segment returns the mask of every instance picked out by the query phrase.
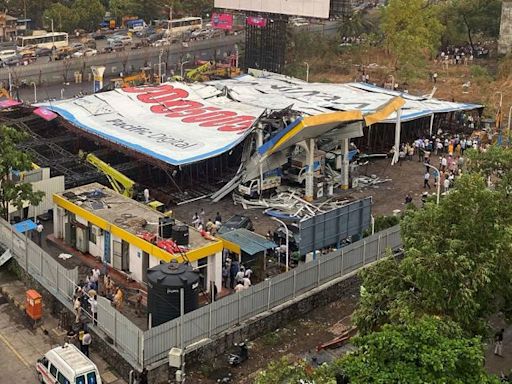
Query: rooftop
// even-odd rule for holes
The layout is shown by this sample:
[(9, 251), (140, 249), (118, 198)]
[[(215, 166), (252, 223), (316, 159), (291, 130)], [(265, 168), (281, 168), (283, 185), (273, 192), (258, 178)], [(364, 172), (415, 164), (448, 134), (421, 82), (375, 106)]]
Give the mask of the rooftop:
[[(62, 193), (58, 193), (55, 195), (91, 213), (110, 224), (118, 227), (132, 234), (136, 235), (144, 231), (158, 234), (158, 228), (159, 218), (165, 217), (163, 214), (147, 206), (128, 197), (121, 195), (114, 191), (98, 183), (93, 183), (86, 185), (69, 189)], [(195, 249), (205, 247), (213, 243), (203, 238), (195, 228), (189, 227), (189, 245), (190, 249)], [(176, 224), (184, 224), (177, 220)]]

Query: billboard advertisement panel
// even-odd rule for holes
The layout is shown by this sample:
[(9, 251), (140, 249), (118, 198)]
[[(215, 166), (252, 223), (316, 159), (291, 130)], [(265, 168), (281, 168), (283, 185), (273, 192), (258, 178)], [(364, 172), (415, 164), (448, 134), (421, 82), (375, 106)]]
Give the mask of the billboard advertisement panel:
[(178, 83), (164, 83), (155, 87), (140, 87), (117, 89), (113, 91), (93, 94), (76, 99), (63, 100), (40, 105), (58, 114), (79, 128), (109, 141), (173, 165), (184, 165), (213, 157), (228, 151), (243, 140), (250, 132), (253, 124), (264, 109), (243, 106), (223, 96), (203, 98), (199, 94), (205, 87)]
[(266, 18), (255, 16), (249, 16), (248, 18), (247, 16), (246, 23), (249, 25), (258, 27), (262, 28), (266, 26), (267, 20)]
[(329, 19), (330, 0), (215, 0), (215, 7), (219, 8), (257, 12), (283, 14), (295, 16), (299, 16)]
[(214, 13), (213, 12), (211, 21), (212, 27), (216, 29), (231, 30), (233, 26), (233, 16), (232, 14), (222, 13)]

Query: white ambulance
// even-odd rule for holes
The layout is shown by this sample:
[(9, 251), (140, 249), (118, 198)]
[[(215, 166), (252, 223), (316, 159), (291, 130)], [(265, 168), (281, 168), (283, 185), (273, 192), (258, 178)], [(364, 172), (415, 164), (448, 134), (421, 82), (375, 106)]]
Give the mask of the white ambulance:
[(78, 349), (75, 345), (69, 344), (65, 344), (48, 351), (36, 364), (36, 368), (39, 380), (41, 384), (102, 384), (99, 372), (95, 364)]

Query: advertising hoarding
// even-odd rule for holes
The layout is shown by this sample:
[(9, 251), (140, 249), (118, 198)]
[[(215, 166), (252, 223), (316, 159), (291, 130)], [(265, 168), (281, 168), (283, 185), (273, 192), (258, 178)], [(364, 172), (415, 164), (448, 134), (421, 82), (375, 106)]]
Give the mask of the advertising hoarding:
[(213, 13), (212, 16), (211, 23), (213, 28), (216, 29), (231, 30), (233, 27), (233, 16), (232, 14), (222, 13)]
[(227, 9), (258, 12), (267, 13), (283, 14), (295, 16), (299, 16), (329, 19), (330, 0), (215, 0), (215, 7)]

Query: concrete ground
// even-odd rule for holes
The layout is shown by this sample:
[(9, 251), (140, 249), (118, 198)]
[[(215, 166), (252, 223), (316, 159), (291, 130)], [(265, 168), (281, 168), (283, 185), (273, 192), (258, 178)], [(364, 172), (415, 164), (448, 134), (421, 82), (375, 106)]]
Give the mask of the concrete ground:
[[(58, 320), (49, 314), (49, 310), (43, 307), (43, 319), (33, 327), (29, 322), (24, 312), (24, 307), (23, 303), (26, 290), (30, 288), (25, 286), (21, 281), (17, 280), (3, 268), (0, 272), (0, 366), (2, 373), (1, 383), (36, 383), (37, 379), (34, 367), (37, 359), (50, 349), (64, 342), (66, 332), (58, 327)], [(91, 348), (91, 358), (98, 367), (103, 382), (107, 384), (126, 384), (106, 361), (94, 352), (94, 339)]]

